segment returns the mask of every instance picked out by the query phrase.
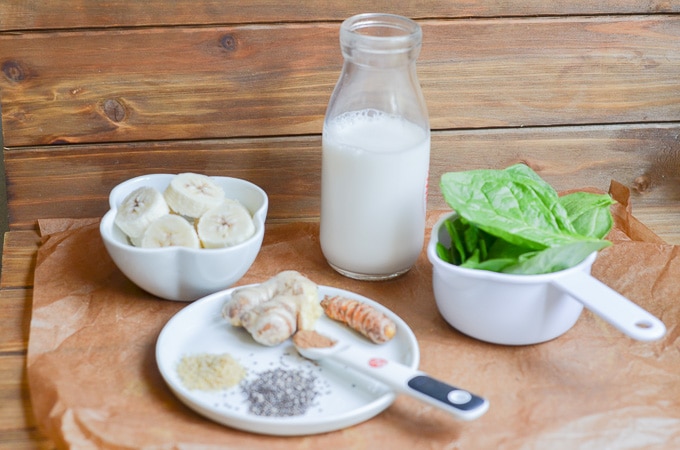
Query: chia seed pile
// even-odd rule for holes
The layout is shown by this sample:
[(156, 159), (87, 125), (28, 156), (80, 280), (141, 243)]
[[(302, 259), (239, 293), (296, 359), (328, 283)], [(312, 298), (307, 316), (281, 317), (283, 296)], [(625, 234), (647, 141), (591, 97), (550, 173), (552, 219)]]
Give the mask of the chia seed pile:
[(241, 390), (246, 395), (249, 405), (249, 412), (259, 416), (278, 417), (297, 416), (305, 413), (319, 394), (315, 386), (316, 378), (313, 374), (300, 370), (289, 370), (277, 368), (262, 372), (254, 380), (241, 383)]

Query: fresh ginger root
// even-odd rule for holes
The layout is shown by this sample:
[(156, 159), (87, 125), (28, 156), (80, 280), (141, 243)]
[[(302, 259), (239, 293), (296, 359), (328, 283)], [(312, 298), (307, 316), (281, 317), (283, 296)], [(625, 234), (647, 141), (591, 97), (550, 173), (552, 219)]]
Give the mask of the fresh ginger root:
[(231, 297), (223, 306), (222, 316), (234, 326), (241, 326), (247, 329), (256, 341), (264, 345), (271, 346), (276, 345), (284, 341), (298, 330), (309, 330), (313, 329), (317, 320), (323, 313), (318, 296), (318, 286), (310, 280), (296, 271), (288, 270), (280, 273), (258, 285), (244, 287), (233, 291)]
[(387, 316), (370, 305), (357, 300), (338, 296), (331, 297), (327, 295), (321, 302), (321, 306), (328, 317), (337, 321), (344, 323), (377, 344), (385, 343), (393, 338), (396, 333), (396, 324)]
[(296, 332), (296, 314), (295, 305), (287, 302), (275, 299), (260, 304), (257, 306), (246, 311), (241, 317), (242, 326), (248, 331), (256, 342), (266, 346), (271, 346), (276, 345), (286, 340)]

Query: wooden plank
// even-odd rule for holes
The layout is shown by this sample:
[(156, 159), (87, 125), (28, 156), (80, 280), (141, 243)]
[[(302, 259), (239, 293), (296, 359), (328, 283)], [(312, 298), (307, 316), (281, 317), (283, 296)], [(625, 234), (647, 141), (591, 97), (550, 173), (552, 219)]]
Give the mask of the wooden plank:
[[(212, 24), (302, 22), (325, 20), (340, 20), (364, 9), (363, 5), (355, 1), (340, 1), (310, 2), (303, 7), (297, 2), (286, 0), (279, 2), (268, 0), (255, 0), (244, 2), (237, 0), (208, 0), (197, 2), (183, 0), (170, 2), (159, 0), (152, 0), (148, 2), (135, 2), (95, 0), (91, 1), (79, 0), (57, 1), (47, 4), (31, 1), (9, 0), (0, 5), (1, 22), (0, 30), (37, 30), (44, 29), (149, 26), (201, 25)], [(409, 16), (417, 16), (430, 11), (435, 7), (441, 15), (447, 10), (460, 14), (452, 7), (437, 1), (428, 1), (421, 11), (409, 2), (401, 0), (393, 2), (383, 2), (382, 8), (378, 5), (373, 6)], [(640, 5), (630, 5), (622, 9), (629, 11), (644, 8)]]
[(306, 137), (267, 139), (240, 139), (220, 141), (191, 141), (113, 145), (40, 147), (27, 150), (7, 149), (6, 154), (6, 171), (13, 175), (7, 178), (12, 229), (33, 227), (36, 219), (50, 217), (94, 217), (103, 215), (108, 208), (108, 193), (112, 187), (128, 178), (147, 173), (176, 173), (188, 171), (247, 179), (259, 185), (268, 193), (270, 202), (268, 218), (272, 220), (306, 219), (318, 217), (321, 157), (319, 136)]
[[(0, 55), (5, 55), (0, 78), (5, 146), (11, 147), (61, 143), (81, 143), (314, 134), (320, 133), (325, 108), (341, 67), (337, 23), (216, 27), (1, 34)], [(424, 45), (418, 68), (434, 129), (502, 127), (680, 121), (680, 16), (590, 17), (423, 21)]]
[(0, 335), (0, 353), (9, 352), (25, 352), (27, 348), (29, 327), (31, 314), (32, 296), (32, 289), (0, 289), (0, 321), (3, 325), (2, 327), (3, 331)]
[(4, 290), (8, 288), (21, 288), (32, 287), (33, 283), (33, 274), (36, 262), (35, 259), (40, 239), (36, 230), (26, 230), (25, 231), (9, 232), (4, 234), (4, 243), (2, 257), (2, 272), (0, 282), (0, 288)]
[(35, 428), (28, 428), (11, 431), (8, 431), (0, 437), (0, 449), (5, 450), (53, 450), (57, 448), (50, 440), (46, 438)]
[(621, 18), (611, 17), (506, 20), (502, 19), (429, 23), (423, 28), (426, 38), (419, 67), (419, 75), (432, 115), (431, 124), (435, 129), (540, 126), (560, 124), (595, 124), (637, 122), (676, 121), (680, 119), (680, 27), (680, 15), (660, 18), (630, 17)]
[(3, 122), (5, 146), (16, 146), (65, 142), (112, 142), (146, 140), (318, 133), (325, 107), (339, 72), (341, 61), (337, 40), (337, 25), (283, 25), (264, 28), (260, 26), (187, 29), (155, 29), (68, 33), (22, 34), (0, 37), (0, 54), (12, 54), (12, 58), (4, 63), (4, 75), (0, 79), (0, 87), (3, 91)]
[[(184, 0), (169, 2), (162, 0), (149, 0), (145, 2), (96, 0), (58, 0), (47, 2), (36, 0), (6, 0), (0, 3), (0, 30), (29, 30), (94, 27), (163, 26), (193, 24), (197, 25), (235, 23), (344, 20), (348, 16), (368, 10), (365, 3), (357, 0), (308, 2), (302, 7), (295, 1), (252, 0), (247, 2), (236, 0), (207, 0), (199, 2)], [(514, 16), (667, 13), (680, 11), (680, 3), (667, 1), (627, 0), (606, 0), (595, 2), (588, 0), (574, 0), (562, 2), (547, 2), (540, 0), (512, 0), (500, 2), (489, 0), (465, 1), (427, 0), (416, 2), (404, 0), (383, 1), (372, 2), (370, 9), (374, 11), (384, 11), (415, 18), (446, 17), (452, 18)]]
[[(147, 173), (191, 171), (249, 179), (264, 188), (270, 197), (268, 221), (317, 220), (319, 212), (320, 188), (321, 145), (319, 136), (267, 139), (244, 139), (205, 141), (43, 147), (6, 151), (6, 169), (13, 176), (8, 179), (11, 225), (13, 229), (30, 229), (37, 218), (62, 217), (99, 217), (108, 209), (107, 195), (114, 185), (130, 177)], [(526, 162), (558, 190), (589, 186), (606, 190), (613, 178), (634, 190), (632, 203), (636, 212), (653, 211), (657, 221), (654, 230), (671, 241), (680, 243), (680, 230), (676, 225), (680, 217), (680, 149), (677, 138), (680, 133), (680, 124), (603, 126), (451, 131), (433, 133), (430, 178), (429, 209), (446, 208), (437, 186), (438, 180), (443, 172), (487, 167), (502, 168), (517, 162)], [(10, 247), (9, 259), (14, 258)]]
[[(28, 385), (25, 373), (25, 355), (9, 354), (0, 354), (0, 436), (5, 431), (10, 430), (18, 425), (30, 427), (34, 424), (28, 423), (32, 418), (26, 416), (22, 411), (25, 404), (29, 404)], [(16, 420), (23, 417), (22, 423), (18, 424)]]
[(0, 358), (0, 448), (25, 449), (38, 449), (55, 448), (48, 440), (44, 438), (36, 428), (36, 424), (31, 411), (29, 391), (25, 370), (25, 354), (9, 354), (1, 353)]

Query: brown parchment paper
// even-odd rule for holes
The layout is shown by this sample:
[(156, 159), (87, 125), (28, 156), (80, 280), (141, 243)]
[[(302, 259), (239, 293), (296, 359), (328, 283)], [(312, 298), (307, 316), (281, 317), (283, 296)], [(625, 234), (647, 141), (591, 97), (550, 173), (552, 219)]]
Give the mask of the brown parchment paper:
[[(27, 366), (33, 408), (39, 428), (61, 447), (116, 449), (209, 449), (367, 448), (414, 449), (559, 449), (680, 448), (680, 355), (678, 322), (680, 318), (680, 263), (678, 247), (666, 244), (631, 215), (626, 188), (613, 182), (611, 192), (619, 202), (614, 208), (616, 228), (609, 236), (616, 244), (600, 253), (592, 274), (663, 320), (669, 331), (664, 339), (653, 343), (635, 342), (586, 310), (571, 331), (552, 341), (534, 346), (508, 347), (478, 342), (452, 329), (438, 314), (432, 292), (430, 265), (423, 251), (417, 264), (407, 275), (389, 282), (359, 282), (342, 277), (327, 266), (320, 252), (317, 223), (268, 225), (262, 250), (252, 268), (238, 284), (260, 282), (284, 269), (297, 269), (318, 283), (347, 289), (377, 300), (399, 314), (415, 331), (421, 350), (421, 368), (432, 375), (486, 396), (490, 401), (489, 413), (474, 422), (460, 422), (426, 405), (402, 396), (382, 414), (357, 426), (326, 434), (302, 437), (275, 437), (246, 433), (213, 423), (183, 406), (166, 387), (155, 365), (154, 348), (158, 333), (169, 318), (187, 304), (158, 299), (138, 289), (121, 274), (109, 258), (98, 234), (98, 221), (47, 220), (40, 223), (45, 238), (37, 261)], [(431, 211), (428, 216), (428, 229), (443, 211)]]

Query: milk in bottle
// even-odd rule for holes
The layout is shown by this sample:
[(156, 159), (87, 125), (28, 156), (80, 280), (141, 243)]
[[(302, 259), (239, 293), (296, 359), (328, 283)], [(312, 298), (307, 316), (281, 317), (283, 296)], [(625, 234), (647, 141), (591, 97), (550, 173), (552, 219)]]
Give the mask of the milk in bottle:
[(426, 203), (430, 148), (430, 133), (427, 112), (415, 71), (415, 64), (421, 45), (421, 30), (417, 23), (404, 17), (385, 14), (363, 14), (347, 19), (340, 28), (340, 41), (344, 60), (343, 69), (328, 106), (323, 128), (320, 239), (322, 252), (330, 265), (343, 275), (364, 280), (377, 280), (393, 278), (409, 270), (417, 259), (424, 242)]
[(429, 166), (429, 133), (411, 122), (375, 111), (365, 110), (341, 115), (328, 124), (323, 136), (321, 235), (322, 249), (326, 258), (338, 271), (364, 275), (368, 278), (397, 275), (409, 269), (418, 257), (423, 245), (425, 221), (427, 175)]

